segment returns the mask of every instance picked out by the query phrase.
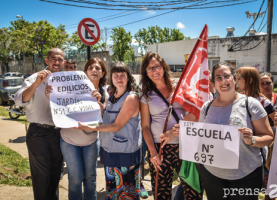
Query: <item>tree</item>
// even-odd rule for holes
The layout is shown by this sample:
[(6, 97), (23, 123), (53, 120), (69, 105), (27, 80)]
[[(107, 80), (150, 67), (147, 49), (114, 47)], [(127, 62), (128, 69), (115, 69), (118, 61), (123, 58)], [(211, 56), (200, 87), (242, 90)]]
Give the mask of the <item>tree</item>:
[[(134, 50), (133, 50), (131, 45), (132, 41), (132, 37), (130, 32), (126, 32), (124, 28), (120, 27), (118, 28), (113, 28), (111, 34), (111, 38), (113, 42), (112, 49), (114, 53), (113, 56), (114, 60), (124, 61), (126, 59), (124, 58), (129, 58), (133, 60), (134, 60)], [(129, 54), (131, 55), (128, 55)]]
[(68, 35), (65, 31), (65, 27), (64, 25), (60, 25), (56, 28), (52, 25), (46, 21), (40, 20), (39, 22), (31, 24), (26, 35), (27, 40), (26, 44), (28, 49), (29, 50), (33, 52), (38, 53), (40, 57), (43, 61), (45, 66), (47, 66), (44, 57), (51, 48), (56, 47), (63, 49), (65, 49), (69, 34)]
[[(23, 58), (23, 47), (25, 47), (24, 49), (24, 53), (25, 57), (29, 57), (34, 55), (34, 52), (30, 50), (24, 45), (28, 43), (27, 42), (26, 34), (27, 36), (30, 31), (31, 33), (31, 25), (32, 25), (29, 21), (25, 21), (25, 20), (20, 19), (18, 20), (9, 22), (11, 23), (11, 26), (9, 28), (13, 33), (14, 37), (18, 38), (17, 39), (17, 42), (21, 44), (22, 46), (22, 50), (19, 54), (14, 57), (17, 59), (22, 60)], [(34, 21), (33, 23), (35, 23)]]
[(171, 29), (166, 27), (163, 29), (158, 26), (150, 26), (152, 27), (148, 27), (148, 30), (144, 28), (141, 30), (140, 28), (139, 30), (134, 36), (134, 37), (138, 43), (141, 50), (142, 57), (147, 50), (147, 46), (145, 45), (152, 44), (161, 43), (180, 40), (186, 39), (190, 39), (190, 37), (186, 37), (177, 29)]
[(100, 36), (102, 40), (105, 45), (105, 50), (107, 50), (106, 45), (108, 44), (108, 40), (110, 37), (110, 30), (109, 32), (108, 28), (104, 27), (105, 28), (101, 30), (101, 36)]
[[(72, 33), (72, 35), (68, 40), (69, 46), (73, 47), (77, 47), (78, 50), (86, 49), (87, 47), (88, 46), (84, 44), (80, 39), (78, 35), (78, 34), (77, 30), (76, 32)], [(92, 47), (92, 51), (98, 51), (99, 49), (103, 51), (106, 50), (106, 41), (105, 43), (102, 39), (102, 34), (99, 40), (95, 45), (91, 46)]]
[(13, 60), (15, 55), (19, 53), (21, 48), (21, 44), (17, 42), (17, 38), (14, 35), (13, 31), (7, 28), (3, 28), (0, 32), (0, 50), (1, 48), (0, 55), (0, 60), (6, 67), (6, 71), (8, 72), (10, 71), (9, 62)]

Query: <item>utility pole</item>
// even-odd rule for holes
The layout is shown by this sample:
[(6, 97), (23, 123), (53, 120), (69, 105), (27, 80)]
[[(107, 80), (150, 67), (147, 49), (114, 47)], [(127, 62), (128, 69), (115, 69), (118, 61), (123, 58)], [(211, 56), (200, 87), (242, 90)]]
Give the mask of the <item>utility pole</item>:
[(268, 0), (268, 9), (267, 26), (267, 30), (266, 47), (266, 53), (267, 51), (266, 60), (266, 71), (269, 72), (270, 72), (271, 58), (271, 38), (272, 26), (273, 10), (273, 0)]

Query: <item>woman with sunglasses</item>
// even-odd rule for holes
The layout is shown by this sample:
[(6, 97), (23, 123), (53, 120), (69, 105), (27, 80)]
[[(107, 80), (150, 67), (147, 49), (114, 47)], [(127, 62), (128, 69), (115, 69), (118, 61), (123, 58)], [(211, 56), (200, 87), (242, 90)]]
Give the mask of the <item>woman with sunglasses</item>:
[(276, 109), (277, 105), (277, 100), (276, 102), (277, 96), (277, 94), (275, 93), (273, 93), (274, 85), (274, 78), (272, 74), (268, 72), (262, 72), (264, 73), (260, 74), (260, 88), (261, 92), (265, 97), (269, 99)]
[[(262, 158), (260, 152), (260, 148), (270, 144), (273, 139), (273, 133), (268, 121), (267, 114), (258, 100), (248, 96), (248, 108), (251, 115), (251, 120), (246, 108), (246, 96), (236, 92), (236, 80), (234, 67), (228, 63), (219, 63), (213, 66), (212, 75), (212, 81), (220, 95), (220, 96), (213, 101), (206, 102), (201, 109), (199, 121), (200, 122), (215, 124), (241, 126), (238, 130), (240, 133), (239, 164), (238, 169), (226, 169), (205, 165), (200, 165), (199, 169), (200, 177), (203, 183), (206, 193), (208, 199), (217, 200), (227, 199), (230, 200), (257, 200), (258, 198), (259, 192), (262, 187)], [(206, 116), (206, 110), (210, 104), (210, 106)], [(253, 133), (255, 129), (255, 135)]]
[[(167, 128), (165, 133), (163, 133), (163, 129), (168, 111), (168, 107), (165, 101), (169, 102), (171, 100), (176, 84), (170, 79), (169, 70), (170, 68), (163, 58), (157, 53), (150, 52), (145, 55), (141, 68), (141, 80), (142, 86), (141, 99), (140, 99), (142, 130), (145, 141), (148, 147), (148, 159), (150, 167), (151, 181), (153, 194), (155, 193), (156, 175), (156, 169), (159, 168), (159, 181), (157, 195), (158, 193), (158, 199), (163, 199), (167, 200), (171, 199), (171, 195), (173, 178), (173, 170), (175, 169), (178, 174), (181, 167), (182, 161), (179, 157), (179, 138), (174, 135), (173, 127), (176, 122), (175, 117), (171, 114), (168, 120)], [(184, 110), (180, 104), (174, 102), (173, 108), (176, 112), (178, 118), (188, 121), (195, 121), (198, 119), (192, 114)], [(189, 199), (193, 200), (198, 199), (202, 199), (202, 195), (192, 189), (189, 185), (182, 181), (185, 199)], [(162, 157), (159, 157), (159, 148), (162, 148)]]
[(106, 200), (125, 200), (129, 199), (136, 200), (140, 199), (140, 172), (141, 150), (141, 132), (139, 108), (139, 96), (134, 92), (133, 78), (129, 69), (123, 62), (116, 62), (112, 68), (110, 74), (111, 83), (110, 87), (112, 95), (109, 99), (103, 118), (103, 124), (99, 126), (90, 126), (80, 123), (78, 129), (90, 131), (100, 131), (100, 156), (101, 162), (105, 165), (106, 187)]

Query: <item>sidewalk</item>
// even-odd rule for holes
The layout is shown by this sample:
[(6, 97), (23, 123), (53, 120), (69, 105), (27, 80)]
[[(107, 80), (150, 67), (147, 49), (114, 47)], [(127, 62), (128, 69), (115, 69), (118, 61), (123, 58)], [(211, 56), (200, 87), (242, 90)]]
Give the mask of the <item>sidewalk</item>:
[[(0, 128), (1, 132), (0, 139), (0, 143), (8, 147), (17, 152), (25, 158), (29, 157), (26, 144), (26, 140), (25, 125), (7, 118), (0, 116)], [(0, 185), (0, 200), (32, 200), (33, 198), (32, 187), (20, 187), (4, 185)], [(102, 163), (98, 162), (97, 173), (97, 199), (103, 200), (105, 196), (105, 178), (104, 171)], [(66, 173), (63, 178), (60, 182), (60, 187), (59, 192), (60, 200), (68, 200), (68, 183), (67, 168), (64, 169)], [(150, 177), (147, 175), (143, 181), (145, 188), (149, 193), (150, 195), (147, 200), (154, 200), (151, 189)]]

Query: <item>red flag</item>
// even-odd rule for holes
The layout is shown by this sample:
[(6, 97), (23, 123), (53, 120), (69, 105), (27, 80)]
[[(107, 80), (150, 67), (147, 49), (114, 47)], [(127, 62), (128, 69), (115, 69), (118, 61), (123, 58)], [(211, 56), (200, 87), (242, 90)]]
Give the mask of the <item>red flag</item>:
[(192, 51), (185, 67), (182, 73), (174, 93), (171, 102), (172, 105), (174, 101), (182, 105), (183, 108), (189, 112), (193, 113), (199, 120), (200, 110), (203, 104), (210, 99), (210, 91), (209, 87), (210, 81), (209, 82), (208, 55), (207, 41), (208, 33), (208, 27), (209, 26), (205, 25)]

